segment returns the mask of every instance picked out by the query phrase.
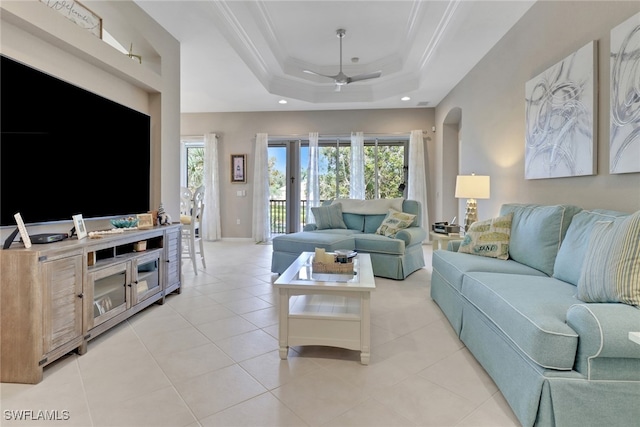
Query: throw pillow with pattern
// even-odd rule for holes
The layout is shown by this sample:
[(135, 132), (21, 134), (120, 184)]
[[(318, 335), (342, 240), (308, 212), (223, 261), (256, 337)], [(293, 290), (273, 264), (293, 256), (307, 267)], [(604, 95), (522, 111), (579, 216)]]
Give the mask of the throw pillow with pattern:
[(505, 260), (509, 259), (509, 245), (513, 212), (509, 214), (483, 221), (476, 222), (471, 225), (458, 249), (458, 252), (490, 257)]
[(392, 209), (390, 209), (386, 217), (376, 231), (376, 234), (394, 238), (399, 231), (409, 227), (413, 222), (416, 216), (417, 215), (410, 214)]
[(590, 238), (579, 281), (577, 298), (583, 301), (597, 303), (618, 302), (636, 306), (640, 306), (640, 211), (627, 217), (613, 221), (598, 222), (594, 225)]

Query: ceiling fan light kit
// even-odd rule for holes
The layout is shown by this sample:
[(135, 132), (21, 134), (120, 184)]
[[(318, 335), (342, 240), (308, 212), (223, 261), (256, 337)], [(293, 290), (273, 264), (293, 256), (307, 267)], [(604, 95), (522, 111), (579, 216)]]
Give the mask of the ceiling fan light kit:
[(370, 73), (365, 73), (353, 76), (350, 77), (343, 73), (342, 68), (342, 40), (346, 33), (346, 29), (338, 29), (336, 32), (337, 36), (340, 40), (340, 66), (339, 73), (335, 75), (326, 75), (309, 70), (302, 70), (306, 73), (328, 78), (333, 79), (336, 86), (335, 90), (340, 91), (341, 87), (350, 83), (381, 77), (382, 72), (378, 71)]

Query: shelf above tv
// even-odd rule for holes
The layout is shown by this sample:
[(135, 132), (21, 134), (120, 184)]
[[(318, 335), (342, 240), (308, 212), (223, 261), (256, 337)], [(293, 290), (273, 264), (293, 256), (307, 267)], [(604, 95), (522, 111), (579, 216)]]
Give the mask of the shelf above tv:
[(123, 54), (88, 31), (77, 26), (60, 14), (52, 10), (41, 2), (3, 2), (0, 7), (2, 11), (2, 19), (31, 34), (103, 70), (148, 92), (162, 92), (162, 79), (160, 75)]

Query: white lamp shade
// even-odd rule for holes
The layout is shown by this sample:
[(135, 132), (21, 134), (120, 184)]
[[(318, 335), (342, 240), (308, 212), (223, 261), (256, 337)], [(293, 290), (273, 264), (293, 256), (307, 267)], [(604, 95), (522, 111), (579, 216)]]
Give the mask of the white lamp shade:
[(470, 175), (458, 175), (456, 180), (455, 197), (458, 198), (486, 199), (490, 198), (490, 176)]

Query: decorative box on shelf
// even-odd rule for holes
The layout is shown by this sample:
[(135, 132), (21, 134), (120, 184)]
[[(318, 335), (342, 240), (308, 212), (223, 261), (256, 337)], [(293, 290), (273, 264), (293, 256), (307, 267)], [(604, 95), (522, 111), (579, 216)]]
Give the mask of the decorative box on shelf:
[(460, 233), (461, 229), (459, 225), (455, 224), (450, 224), (447, 222), (437, 222), (432, 225), (432, 231), (440, 234), (451, 235), (456, 233)]
[(134, 244), (134, 251), (139, 252), (146, 251), (147, 247), (147, 241), (140, 241), (135, 243)]

